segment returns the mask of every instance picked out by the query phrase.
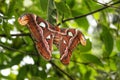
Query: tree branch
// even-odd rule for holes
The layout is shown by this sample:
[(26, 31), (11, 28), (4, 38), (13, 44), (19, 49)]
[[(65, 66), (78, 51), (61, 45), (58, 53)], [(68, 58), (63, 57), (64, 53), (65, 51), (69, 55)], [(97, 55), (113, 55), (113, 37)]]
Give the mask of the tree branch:
[(51, 61), (49, 61), (54, 67), (66, 75), (70, 80), (74, 80), (69, 74), (64, 71), (54, 63)]
[(0, 46), (4, 48), (5, 49), (13, 51), (15, 51), (28, 55), (30, 55), (39, 56), (34, 53), (30, 53), (16, 49), (5, 45), (2, 43), (0, 43)]
[[(19, 34), (9, 34), (12, 36), (30, 36), (30, 33), (21, 33)], [(0, 34), (0, 37), (6, 37), (6, 35), (4, 34)]]
[(120, 0), (118, 0), (118, 1), (109, 5), (107, 5), (101, 8), (91, 12), (86, 14), (77, 16), (72, 18), (69, 18), (64, 20), (60, 23), (57, 24), (58, 27), (61, 23), (64, 23), (68, 21), (77, 19), (88, 16), (89, 15), (93, 14), (97, 12), (101, 11), (114, 5), (120, 3)]

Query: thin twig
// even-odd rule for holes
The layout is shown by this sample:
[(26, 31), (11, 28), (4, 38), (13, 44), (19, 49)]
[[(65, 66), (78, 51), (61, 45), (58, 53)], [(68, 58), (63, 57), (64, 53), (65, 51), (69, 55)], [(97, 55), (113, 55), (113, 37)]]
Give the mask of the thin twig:
[(17, 49), (13, 48), (10, 47), (5, 45), (2, 43), (0, 43), (0, 46), (4, 48), (5, 49), (11, 50), (12, 51), (16, 51), (21, 53), (25, 53), (22, 51), (18, 51)]
[(33, 55), (38, 56), (34, 53), (27, 53), (27, 52), (16, 49), (5, 45), (6, 44), (0, 43), (0, 46), (4, 48), (5, 49), (13, 51), (15, 51), (25, 54), (29, 55)]
[(111, 4), (112, 5), (101, 7), (103, 8), (98, 9), (86, 14), (77, 16), (72, 18), (69, 18), (64, 20), (60, 23), (57, 24), (58, 27), (61, 23), (64, 23), (68, 21), (77, 19), (88, 16), (89, 15), (93, 14), (97, 12), (101, 11), (114, 5), (120, 3), (120, 0), (116, 2)]
[[(9, 34), (12, 36), (30, 36), (30, 33), (21, 33), (19, 34)], [(4, 34), (0, 34), (0, 37), (6, 37), (6, 35)]]
[(66, 75), (70, 80), (74, 80), (69, 74), (64, 71), (54, 63), (51, 61), (49, 61), (54, 67)]

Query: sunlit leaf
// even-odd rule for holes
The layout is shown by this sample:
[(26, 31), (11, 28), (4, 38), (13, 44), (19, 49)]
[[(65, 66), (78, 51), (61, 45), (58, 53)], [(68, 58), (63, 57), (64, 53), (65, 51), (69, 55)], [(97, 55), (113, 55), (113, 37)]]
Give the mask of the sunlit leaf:
[[(12, 43), (13, 43), (12, 47), (16, 49), (21, 47), (21, 44), (24, 44), (23, 39), (18, 37), (14, 39)], [(17, 42), (17, 43), (16, 44), (16, 42)]]
[(117, 38), (116, 41), (116, 46), (119, 51), (120, 51), (120, 38)]
[[(120, 60), (120, 53), (118, 53), (116, 59), (116, 63), (117, 67), (118, 75), (120, 75), (120, 62), (119, 64)], [(120, 76), (118, 77), (119, 79), (120, 77)]]
[(88, 63), (93, 63), (100, 66), (104, 66), (103, 65), (99, 58), (91, 54), (80, 54), (80, 59), (85, 62)]
[(40, 5), (43, 11), (47, 11), (47, 6), (48, 8), (47, 4), (48, 6), (48, 0), (40, 0)]
[(3, 28), (4, 32), (6, 35), (6, 36), (10, 38), (10, 27), (8, 23), (4, 21), (3, 22)]
[(91, 71), (89, 69), (85, 74), (84, 78), (85, 80), (89, 80), (90, 79)]
[(106, 51), (107, 51), (106, 55), (109, 56), (110, 52), (111, 53), (113, 49), (113, 39), (111, 33), (110, 33), (108, 28), (104, 26), (102, 26), (102, 29), (101, 38), (105, 46)]
[(66, 18), (66, 16), (69, 17), (71, 16), (71, 13), (69, 7), (68, 8), (67, 4), (64, 4), (66, 3), (62, 0), (59, 1), (58, 3), (56, 0), (55, 4), (57, 8), (57, 9), (60, 13), (61, 14), (65, 16)]
[(23, 56), (24, 55), (20, 54), (16, 56), (11, 60), (11, 63), (10, 61), (9, 66), (12, 66), (20, 64), (21, 60), (22, 62)]
[(13, 15), (15, 6), (16, 0), (10, 0), (10, 4), (8, 8), (7, 16), (9, 17), (13, 17), (11, 16)]
[(27, 72), (27, 66), (22, 66), (24, 67), (21, 67), (17, 76), (17, 80), (24, 80), (25, 76), (26, 78)]
[(52, 24), (56, 25), (57, 15), (56, 9), (54, 4), (54, 0), (48, 0), (48, 6), (47, 10), (48, 8), (47, 13), (48, 19), (47, 17), (48, 21), (49, 22)]
[(0, 0), (0, 6), (1, 4), (0, 13), (5, 14), (7, 11), (7, 6), (8, 6), (5, 2), (5, 0), (4, 1)]
[[(73, 20), (79, 25), (78, 27), (85, 29), (83, 30), (88, 30), (89, 25), (86, 17), (83, 17), (81, 18)], [(81, 11), (73, 10), (72, 12), (72, 16), (75, 17), (79, 15), (83, 15)]]
[(75, 4), (75, 0), (66, 0), (66, 2), (72, 10), (72, 8), (73, 8)]

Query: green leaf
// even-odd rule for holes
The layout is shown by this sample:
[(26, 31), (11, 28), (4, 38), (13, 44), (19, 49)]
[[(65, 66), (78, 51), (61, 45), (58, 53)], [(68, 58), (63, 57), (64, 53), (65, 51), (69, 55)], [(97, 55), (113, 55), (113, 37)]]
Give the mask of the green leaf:
[(48, 4), (48, 0), (40, 0), (40, 4), (41, 8), (43, 11), (47, 11)]
[(91, 71), (92, 70), (88, 70), (85, 74), (84, 76), (84, 80), (89, 80), (90, 79)]
[(10, 67), (14, 65), (18, 65), (22, 60), (23, 58), (23, 54), (20, 54), (12, 58), (11, 62), (9, 64)]
[(7, 11), (7, 6), (9, 5), (7, 5), (5, 0), (0, 0), (0, 4), (1, 8), (0, 6), (0, 12), (1, 14), (5, 14)]
[(56, 25), (57, 12), (54, 4), (54, 0), (49, 0), (48, 3), (48, 9), (47, 13), (48, 17), (48, 22), (52, 24), (55, 24)]
[(66, 0), (66, 2), (69, 6), (71, 10), (73, 8), (75, 4), (75, 0)]
[(110, 33), (108, 28), (104, 26), (102, 26), (102, 29), (101, 38), (105, 46), (106, 51), (106, 53), (107, 51), (106, 56), (109, 56), (110, 52), (111, 53), (113, 49), (113, 39), (111, 34)]
[(16, 2), (16, 0), (10, 0), (10, 3), (8, 8), (7, 15), (8, 17), (12, 17), (13, 14), (15, 10), (14, 10)]
[(30, 70), (31, 74), (35, 76), (35, 75), (39, 75), (37, 74), (38, 72), (38, 66), (34, 65), (28, 65)]
[(91, 54), (80, 54), (80, 59), (85, 63), (93, 63), (100, 66), (104, 66), (103, 65), (99, 58)]
[[(17, 38), (13, 39), (13, 42), (12, 47), (16, 49), (19, 49), (22, 45), (23, 43), (24, 45), (23, 39), (19, 37), (15, 37)], [(16, 44), (16, 42), (17, 42), (17, 43)]]
[[(83, 18), (75, 19), (75, 21), (79, 26), (78, 27), (85, 29), (83, 30), (88, 30), (89, 24), (87, 19), (85, 18), (87, 17), (81, 17)], [(73, 18), (74, 17), (80, 15), (84, 15), (79, 11), (73, 10), (72, 13)]]
[(6, 23), (4, 20), (3, 22), (3, 30), (7, 37), (10, 38), (10, 27), (8, 23), (7, 24), (7, 20)]
[(86, 18), (83, 18), (75, 20), (79, 26), (79, 27), (85, 29), (83, 30), (88, 30), (88, 26), (89, 26), (88, 22)]
[(71, 14), (70, 10), (68, 6), (65, 2), (64, 0), (59, 0), (61, 1), (55, 1), (55, 6), (56, 4), (57, 10), (58, 10), (60, 14), (64, 15), (66, 17), (70, 17), (71, 15)]
[(23, 38), (24, 42), (29, 45), (33, 45), (33, 42), (31, 38), (32, 37), (26, 36), (24, 37)]
[(2, 52), (0, 52), (0, 70), (3, 69), (10, 67), (8, 66), (10, 65), (5, 65), (4, 62), (8, 63), (10, 58), (8, 57), (10, 56), (6, 55)]
[(25, 78), (27, 74), (27, 70), (28, 66), (25, 66), (21, 67), (17, 76), (17, 80), (24, 80), (24, 78)]
[(116, 41), (116, 46), (119, 52), (120, 50), (120, 38), (117, 38)]
[(3, 20), (3, 19), (0, 18), (0, 26), (1, 24)]
[(47, 74), (46, 74), (45, 70), (41, 70), (43, 71), (39, 71), (40, 76), (43, 80), (47, 78)]
[[(118, 53), (116, 59), (116, 63), (117, 67), (118, 75), (120, 75), (120, 53)], [(120, 76), (119, 77), (120, 79)]]
[(0, 34), (4, 33), (2, 26), (1, 24), (0, 27)]
[(31, 75), (34, 76), (38, 76), (44, 80), (47, 78), (47, 75), (43, 67), (41, 66), (39, 67), (42, 67), (42, 70), (39, 70), (37, 65), (28, 65), (30, 72)]
[(101, 5), (97, 4), (97, 2), (90, 0), (91, 1), (85, 0), (84, 3), (85, 3), (87, 8), (89, 8), (89, 10), (94, 11), (92, 10), (96, 10), (102, 7)]

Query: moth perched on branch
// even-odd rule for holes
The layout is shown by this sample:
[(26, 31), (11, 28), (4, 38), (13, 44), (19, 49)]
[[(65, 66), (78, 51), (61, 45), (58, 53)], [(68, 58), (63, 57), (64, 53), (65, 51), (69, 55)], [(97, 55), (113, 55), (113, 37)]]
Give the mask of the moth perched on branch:
[(40, 17), (33, 14), (26, 14), (22, 15), (19, 19), (18, 17), (18, 22), (22, 25), (27, 25), (29, 30), (30, 30), (31, 35), (33, 38), (35, 42), (36, 47), (40, 55), (47, 60), (51, 60), (52, 54), (52, 44), (55, 44), (59, 50), (60, 52), (60, 59), (62, 63), (66, 65), (69, 64), (73, 49), (79, 44), (77, 43), (81, 43), (84, 47), (86, 45), (86, 41), (83, 34), (79, 30), (73, 29), (68, 29), (70, 28), (64, 29), (62, 29), (58, 27), (55, 27)]

